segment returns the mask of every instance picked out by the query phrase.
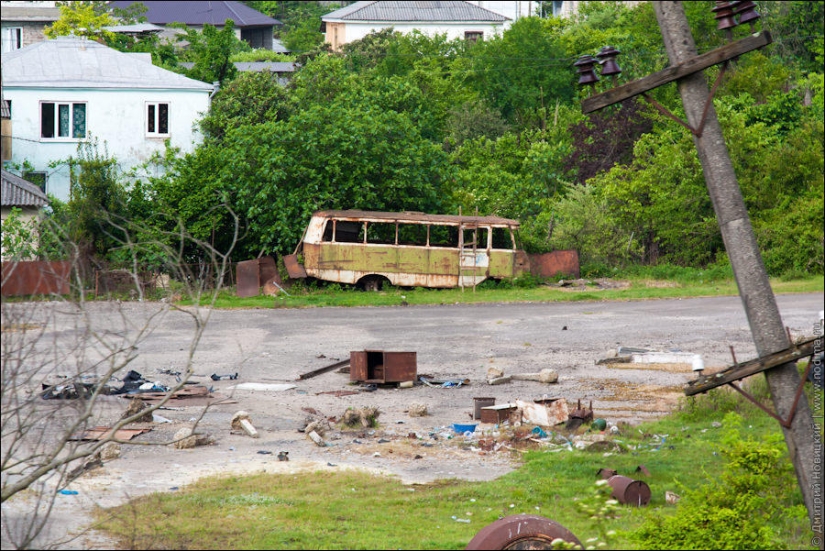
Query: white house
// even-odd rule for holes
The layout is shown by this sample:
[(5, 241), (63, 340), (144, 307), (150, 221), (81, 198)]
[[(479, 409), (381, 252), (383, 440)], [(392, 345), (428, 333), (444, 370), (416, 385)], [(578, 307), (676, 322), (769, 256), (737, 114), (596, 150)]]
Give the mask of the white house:
[(501, 33), (512, 23), (512, 19), (501, 14), (465, 1), (361, 1), (332, 12), (322, 17), (322, 28), (325, 33), (325, 41), (330, 44), (333, 50), (339, 50), (343, 45), (363, 38), (372, 32), (391, 27), (398, 32), (407, 33), (416, 30), (428, 35), (445, 34), (448, 40), (459, 38), (475, 40)]
[(64, 201), (69, 199), (69, 171), (66, 164), (54, 163), (77, 154), (78, 144), (91, 137), (97, 139), (124, 171), (144, 163), (155, 153), (163, 153), (165, 140), (185, 152), (191, 152), (201, 139), (194, 124), (209, 108), (213, 86), (154, 66), (149, 54), (123, 53), (84, 38), (69, 36), (39, 43), (2, 55), (3, 98), (10, 104), (12, 128), (12, 164), (22, 165), (25, 160), (35, 168), (30, 179), (45, 181), (45, 191)]

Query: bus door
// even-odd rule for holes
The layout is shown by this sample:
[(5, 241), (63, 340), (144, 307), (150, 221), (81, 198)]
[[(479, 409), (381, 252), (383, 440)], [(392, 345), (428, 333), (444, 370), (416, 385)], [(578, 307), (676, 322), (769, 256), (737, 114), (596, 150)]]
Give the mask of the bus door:
[(461, 237), (459, 267), (459, 287), (465, 287), (474, 286), (483, 281), (488, 276), (490, 261), (488, 245), (489, 233), (488, 228), (480, 227), (476, 224), (463, 224), (460, 233)]

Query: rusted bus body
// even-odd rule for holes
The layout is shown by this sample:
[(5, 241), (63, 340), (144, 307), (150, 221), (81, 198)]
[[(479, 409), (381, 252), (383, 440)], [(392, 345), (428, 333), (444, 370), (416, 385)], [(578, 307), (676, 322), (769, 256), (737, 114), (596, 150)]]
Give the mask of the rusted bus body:
[[(362, 285), (368, 288), (377, 288), (385, 280), (397, 286), (445, 288), (473, 286), (489, 278), (498, 279), (515, 277), (530, 270), (527, 254), (517, 248), (515, 234), (519, 226), (519, 221), (497, 217), (440, 215), (339, 210), (315, 212), (294, 255), (286, 258), (287, 267), (293, 266), (290, 277), (302, 277), (301, 266), (307, 276), (328, 281)], [(298, 254), (303, 255), (303, 265), (294, 262)]]

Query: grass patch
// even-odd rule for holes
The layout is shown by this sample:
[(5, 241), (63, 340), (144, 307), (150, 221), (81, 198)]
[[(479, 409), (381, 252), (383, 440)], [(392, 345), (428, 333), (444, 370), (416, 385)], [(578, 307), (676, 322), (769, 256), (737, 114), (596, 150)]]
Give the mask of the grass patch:
[[(406, 487), (396, 479), (354, 471), (249, 476), (202, 480), (180, 492), (150, 495), (114, 509), (98, 511), (102, 528), (120, 539), (123, 548), (280, 549), (462, 549), (481, 528), (503, 516), (522, 513), (543, 515), (563, 524), (589, 546), (623, 549), (662, 546), (662, 542), (643, 539), (644, 534), (683, 528), (679, 523), (692, 522), (705, 510), (704, 500), (735, 498), (748, 488), (762, 489), (750, 496), (747, 525), (756, 527), (753, 536), (741, 535), (730, 544), (753, 548), (810, 549), (810, 530), (778, 423), (733, 392), (720, 389), (698, 397), (683, 399), (677, 410), (659, 420), (636, 427), (624, 426), (618, 439), (630, 452), (607, 456), (579, 451), (529, 451), (520, 469), (491, 482), (442, 481), (422, 486)], [(620, 474), (643, 479), (653, 491), (648, 507), (618, 506), (615, 513), (605, 514), (604, 498), (594, 497), (596, 474), (601, 466), (619, 470)], [(767, 457), (770, 465), (755, 465), (768, 479), (755, 485), (752, 473), (741, 471), (742, 458)], [(697, 548), (715, 548), (715, 542), (702, 542), (702, 530), (693, 534)], [(679, 505), (666, 504), (665, 491), (681, 494)], [(735, 522), (717, 509), (714, 522)], [(726, 484), (748, 483), (729, 496)], [(750, 392), (765, 397), (766, 389), (752, 383)], [(652, 474), (647, 478), (634, 472), (643, 463)], [(467, 524), (454, 519), (470, 519)]]
[[(460, 289), (390, 288), (377, 292), (364, 292), (351, 287), (336, 285), (297, 285), (287, 291), (289, 295), (241, 297), (236, 297), (234, 289), (226, 289), (220, 292), (214, 307), (228, 309), (239, 308), (256, 309), (330, 307), (373, 307), (411, 305), (435, 305), (525, 302), (615, 301), (720, 296), (734, 296), (739, 293), (734, 280), (704, 281), (652, 280), (646, 275), (638, 279), (630, 279), (627, 288), (601, 289), (594, 285), (587, 285), (580, 289), (560, 288), (545, 284), (525, 288), (508, 285), (487, 285), (472, 289)], [(775, 293), (794, 293), (817, 292), (825, 290), (822, 277), (793, 281), (771, 280), (771, 286)], [(211, 298), (205, 296), (202, 305), (206, 305)], [(181, 305), (192, 305), (192, 301), (181, 301)]]

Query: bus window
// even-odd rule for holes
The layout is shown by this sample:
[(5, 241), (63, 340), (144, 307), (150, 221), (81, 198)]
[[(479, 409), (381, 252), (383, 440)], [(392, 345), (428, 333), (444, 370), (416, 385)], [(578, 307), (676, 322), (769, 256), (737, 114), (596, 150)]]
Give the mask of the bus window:
[(395, 244), (396, 228), (396, 223), (370, 222), (369, 221), (367, 229), (367, 243), (372, 244)]
[(509, 228), (495, 227), (494, 226), (492, 236), (492, 248), (496, 249), (513, 250), (513, 243), (510, 230)]
[(431, 225), (430, 228), (430, 246), (439, 247), (443, 247), (458, 248), (458, 228), (455, 226)]
[(427, 241), (427, 226), (420, 224), (407, 224), (399, 223), (398, 238), (398, 245), (426, 246)]
[(335, 241), (340, 242), (357, 243), (363, 241), (363, 223), (341, 220), (337, 220), (335, 226)]
[(325, 224), (324, 232), (322, 238), (322, 242), (329, 242), (333, 241), (333, 229), (335, 224), (335, 220), (327, 220)]
[(466, 248), (487, 249), (487, 228), (470, 228), (472, 229), (465, 228), (463, 238), (464, 236), (463, 245)]

